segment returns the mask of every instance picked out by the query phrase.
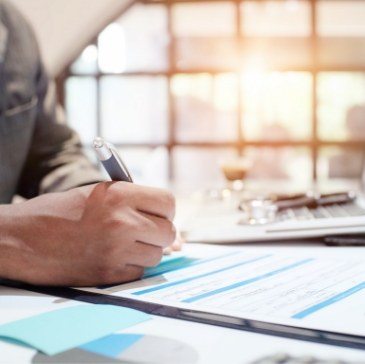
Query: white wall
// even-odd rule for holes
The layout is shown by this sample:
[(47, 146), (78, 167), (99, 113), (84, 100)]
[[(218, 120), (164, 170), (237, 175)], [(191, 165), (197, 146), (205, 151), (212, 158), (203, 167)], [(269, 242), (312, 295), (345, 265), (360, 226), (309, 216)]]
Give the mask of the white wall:
[(61, 71), (66, 65), (78, 55), (89, 41), (114, 18), (115, 18), (135, 0), (9, 0), (17, 6), (31, 23), (36, 31), (45, 63), (51, 75), (55, 75)]

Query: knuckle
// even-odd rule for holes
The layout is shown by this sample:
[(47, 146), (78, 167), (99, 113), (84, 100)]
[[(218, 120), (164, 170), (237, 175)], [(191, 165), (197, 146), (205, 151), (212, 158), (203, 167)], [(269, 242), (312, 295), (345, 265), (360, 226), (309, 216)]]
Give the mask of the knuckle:
[(168, 222), (166, 231), (165, 235), (166, 235), (165, 239), (167, 244), (169, 245), (173, 243), (175, 241), (176, 237), (176, 229), (173, 223), (169, 222)]
[(155, 225), (150, 219), (146, 218), (141, 218), (138, 222), (138, 224), (136, 221), (136, 225), (135, 228), (144, 233), (153, 232)]
[(170, 192), (166, 191), (165, 194), (164, 199), (164, 203), (166, 207), (168, 216), (172, 218), (175, 216), (176, 203), (174, 195)]
[(130, 216), (123, 222), (125, 229), (129, 232), (133, 234), (137, 231), (139, 231), (142, 227), (143, 223), (137, 219), (131, 216)]
[(110, 232), (111, 231), (129, 231), (133, 230), (137, 228), (139, 224), (136, 218), (135, 217), (128, 208), (124, 208), (124, 209), (115, 210), (115, 211), (108, 214), (110, 215), (106, 217), (105, 222), (105, 228), (108, 228)]

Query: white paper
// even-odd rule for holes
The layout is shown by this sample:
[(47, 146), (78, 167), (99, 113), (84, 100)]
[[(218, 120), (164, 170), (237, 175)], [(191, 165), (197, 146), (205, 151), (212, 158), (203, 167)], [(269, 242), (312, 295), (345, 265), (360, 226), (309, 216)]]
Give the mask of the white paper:
[(223, 249), (219, 247), (207, 247), (194, 250), (196, 256), (204, 256), (203, 260), (192, 266), (115, 289), (110, 289), (114, 295), (179, 307), (195, 309), (239, 317), (283, 324), (365, 336), (365, 249), (355, 249), (356, 254), (348, 249), (287, 249), (283, 248), (274, 250), (266, 249), (235, 248)]

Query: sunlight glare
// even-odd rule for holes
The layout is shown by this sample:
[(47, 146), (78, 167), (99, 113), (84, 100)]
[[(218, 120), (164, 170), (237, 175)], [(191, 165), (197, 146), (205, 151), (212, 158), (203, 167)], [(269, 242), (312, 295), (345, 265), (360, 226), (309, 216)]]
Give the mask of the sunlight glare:
[(112, 23), (100, 34), (99, 39), (99, 65), (101, 70), (105, 72), (109, 72), (113, 73), (124, 72), (126, 68), (126, 46), (124, 29), (121, 25), (116, 23)]

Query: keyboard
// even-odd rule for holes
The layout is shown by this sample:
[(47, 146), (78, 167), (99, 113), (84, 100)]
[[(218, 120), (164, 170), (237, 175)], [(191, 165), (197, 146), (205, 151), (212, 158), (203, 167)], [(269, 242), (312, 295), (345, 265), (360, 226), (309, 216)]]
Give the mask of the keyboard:
[(279, 212), (278, 217), (277, 216), (278, 221), (288, 220), (293, 220), (297, 221), (318, 219), (325, 218), (342, 217), (361, 216), (365, 215), (365, 209), (361, 207), (355, 203), (351, 202), (352, 203), (341, 204), (337, 204), (325, 206), (321, 206), (316, 208), (309, 208), (305, 207), (297, 208), (292, 208)]

